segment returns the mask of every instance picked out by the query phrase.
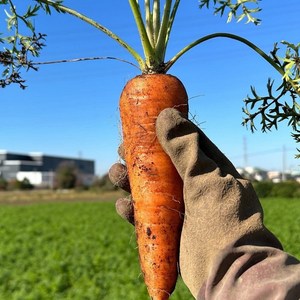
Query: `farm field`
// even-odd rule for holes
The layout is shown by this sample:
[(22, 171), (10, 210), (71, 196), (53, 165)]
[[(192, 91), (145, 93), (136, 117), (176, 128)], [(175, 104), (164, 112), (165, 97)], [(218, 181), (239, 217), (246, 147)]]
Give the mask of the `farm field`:
[[(120, 299), (141, 300), (148, 299), (139, 268), (133, 227), (125, 222), (114, 211), (114, 201), (118, 195), (114, 193), (100, 196), (97, 199), (106, 201), (87, 201), (96, 199), (77, 194), (78, 199), (70, 197), (64, 201), (48, 201), (46, 196), (40, 201), (36, 197), (35, 201), (22, 200), (23, 205), (12, 205), (7, 203), (18, 203), (17, 199), (4, 201), (0, 204), (0, 300), (67, 299), (105, 300), (112, 299), (116, 300)], [(263, 199), (262, 203), (265, 209), (265, 218), (266, 224), (281, 240), (286, 250), (296, 256), (300, 258), (300, 199)], [(180, 299), (189, 300), (193, 298), (180, 280), (171, 300)]]

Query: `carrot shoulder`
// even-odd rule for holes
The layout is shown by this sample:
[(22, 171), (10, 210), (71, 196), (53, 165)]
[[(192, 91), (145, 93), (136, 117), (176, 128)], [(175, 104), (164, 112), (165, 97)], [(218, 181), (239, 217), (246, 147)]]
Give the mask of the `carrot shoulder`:
[(156, 137), (155, 130), (155, 124), (158, 114), (165, 108), (173, 107), (187, 114), (187, 96), (184, 86), (176, 77), (164, 74), (139, 75), (126, 84), (120, 99), (120, 112), (122, 124), (124, 153), (134, 202), (135, 226), (141, 267), (148, 290), (151, 299), (159, 300), (168, 299), (175, 287), (178, 273), (178, 257), (183, 208), (182, 181), (168, 156), (161, 147)]

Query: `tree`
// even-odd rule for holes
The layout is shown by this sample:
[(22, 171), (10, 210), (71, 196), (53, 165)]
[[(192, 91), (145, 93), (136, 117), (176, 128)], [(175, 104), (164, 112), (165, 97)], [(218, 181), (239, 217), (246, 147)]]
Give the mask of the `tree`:
[(0, 191), (4, 191), (7, 190), (8, 186), (8, 184), (7, 180), (6, 180), (2, 177), (0, 177)]
[(55, 173), (55, 186), (56, 188), (65, 189), (72, 189), (76, 187), (79, 177), (78, 171), (74, 163), (65, 161), (67, 162), (62, 162), (58, 167)]
[[(13, 83), (19, 84), (20, 88), (25, 88), (25, 81), (22, 76), (21, 69), (30, 69), (37, 70), (37, 64), (33, 59), (38, 56), (45, 45), (45, 34), (37, 33), (34, 25), (33, 18), (42, 11), (49, 15), (54, 11), (61, 13), (66, 13), (78, 18), (102, 31), (130, 53), (137, 62), (139, 67), (143, 73), (155, 72), (164, 73), (185, 53), (194, 47), (210, 39), (223, 37), (233, 39), (245, 44), (251, 48), (273, 66), (275, 70), (282, 75), (282, 83), (276, 87), (270, 78), (267, 83), (267, 95), (261, 95), (251, 86), (251, 93), (244, 101), (245, 105), (243, 110), (245, 114), (243, 124), (249, 126), (252, 131), (256, 130), (255, 120), (259, 118), (262, 131), (269, 131), (273, 128), (277, 129), (279, 123), (286, 120), (293, 131), (292, 135), (296, 142), (300, 142), (300, 130), (299, 126), (300, 114), (299, 98), (300, 90), (299, 84), (300, 80), (300, 64), (299, 51), (300, 43), (295, 44), (284, 41), (280, 43), (285, 48), (284, 52), (279, 53), (280, 47), (276, 42), (269, 56), (249, 41), (235, 35), (223, 33), (218, 33), (202, 37), (184, 48), (165, 63), (166, 49), (177, 10), (181, 1), (177, 0), (172, 4), (173, 0), (166, 0), (163, 12), (161, 10), (159, 0), (145, 0), (143, 4), (135, 0), (129, 1), (141, 38), (145, 59), (126, 42), (107, 28), (77, 11), (63, 5), (63, 0), (35, 0), (33, 5), (29, 6), (26, 12), (22, 14), (18, 12), (12, 0), (3, 0), (0, 5), (6, 6), (7, 26), (12, 35), (0, 38), (0, 43), (4, 44), (3, 51), (0, 51), (0, 62), (4, 68), (0, 86), (5, 87)], [(254, 16), (260, 11), (258, 4), (260, 0), (245, 0), (233, 2), (229, 0), (224, 1), (218, 0), (200, 0), (200, 9), (209, 8), (213, 5), (214, 14), (227, 15), (228, 22), (235, 18), (238, 22), (244, 19), (248, 23), (260, 24), (261, 20)], [(144, 5), (145, 13), (144, 20), (141, 13), (141, 5)], [(108, 59), (118, 59), (109, 56)]]

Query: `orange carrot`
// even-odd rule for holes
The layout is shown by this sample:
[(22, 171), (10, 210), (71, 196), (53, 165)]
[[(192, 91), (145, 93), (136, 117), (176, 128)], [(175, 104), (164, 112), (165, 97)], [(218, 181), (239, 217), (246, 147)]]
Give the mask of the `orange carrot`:
[(124, 154), (127, 165), (134, 205), (135, 226), (141, 267), (148, 290), (151, 299), (160, 300), (168, 299), (175, 287), (178, 273), (178, 257), (181, 228), (183, 219), (183, 197), (182, 192), (183, 186), (182, 181), (168, 156), (160, 146), (155, 133), (155, 122), (159, 113), (165, 108), (173, 107), (187, 114), (188, 107), (187, 102), (187, 94), (183, 85), (176, 77), (164, 74), (149, 74), (137, 76), (126, 84), (120, 99), (120, 110), (123, 133)]

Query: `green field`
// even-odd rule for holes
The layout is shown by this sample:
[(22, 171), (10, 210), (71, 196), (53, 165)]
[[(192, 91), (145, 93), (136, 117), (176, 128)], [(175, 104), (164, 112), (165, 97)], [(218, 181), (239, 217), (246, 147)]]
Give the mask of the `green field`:
[[(139, 268), (133, 227), (122, 220), (116, 215), (113, 202), (74, 201), (34, 203), (24, 205), (0, 204), (0, 300), (50, 299), (107, 300), (117, 300), (121, 299), (138, 300), (148, 299)], [(265, 219), (267, 226), (277, 234), (284, 245), (286, 250), (296, 256), (300, 258), (300, 200), (268, 199), (262, 201), (265, 210)], [(193, 299), (181, 281), (180, 281), (171, 299)]]

